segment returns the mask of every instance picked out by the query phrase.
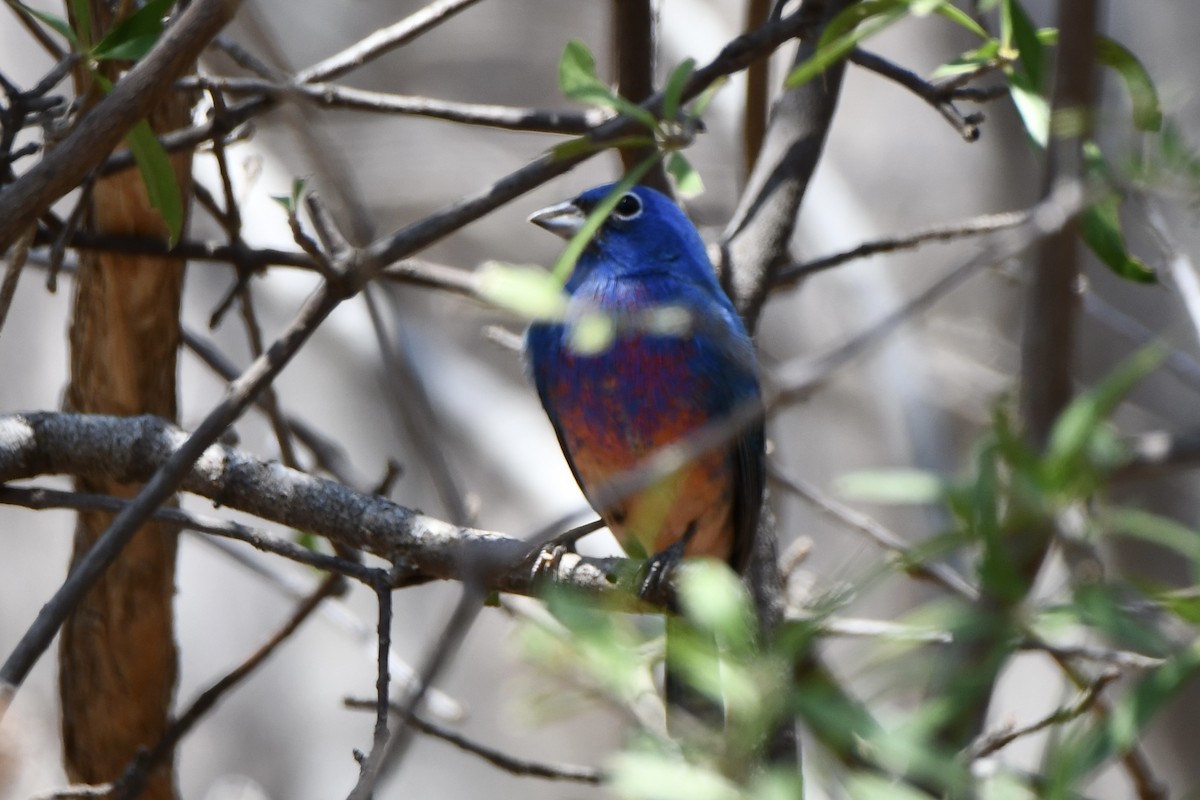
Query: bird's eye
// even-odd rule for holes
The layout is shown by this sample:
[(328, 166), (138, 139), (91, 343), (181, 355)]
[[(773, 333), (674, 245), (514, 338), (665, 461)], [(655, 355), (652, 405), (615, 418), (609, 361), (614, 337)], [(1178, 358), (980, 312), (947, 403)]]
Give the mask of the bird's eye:
[(618, 220), (627, 221), (637, 218), (642, 212), (643, 208), (640, 198), (634, 193), (626, 193), (618, 202), (614, 210), (614, 215)]

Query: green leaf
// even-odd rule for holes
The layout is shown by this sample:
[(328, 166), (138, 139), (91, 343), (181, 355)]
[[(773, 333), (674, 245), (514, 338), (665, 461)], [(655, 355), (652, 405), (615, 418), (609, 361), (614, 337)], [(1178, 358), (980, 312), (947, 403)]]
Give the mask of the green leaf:
[(1049, 485), (1059, 487), (1076, 474), (1091, 442), (1097, 431), (1108, 419), (1121, 401), (1138, 382), (1158, 366), (1165, 354), (1160, 346), (1150, 346), (1140, 351), (1125, 361), (1097, 386), (1077, 397), (1058, 418), (1051, 433), (1045, 459), (1046, 478)]
[(89, 0), (71, 0), (71, 6), (74, 16), (79, 43), (84, 50), (89, 50), (96, 37), (91, 18)]
[(714, 559), (698, 559), (686, 561), (679, 575), (679, 597), (682, 608), (688, 620), (700, 629), (716, 635), (721, 642), (736, 652), (749, 652), (754, 640), (753, 613), (741, 581), (727, 565)]
[(305, 180), (301, 178), (293, 178), (291, 195), (270, 195), (271, 199), (281, 205), (290, 217), (297, 212), (299, 205), (299, 201), (303, 194), (305, 185)]
[(862, 772), (852, 773), (847, 779), (845, 787), (847, 795), (852, 800), (929, 800), (929, 795), (914, 788), (907, 787), (903, 782)]
[(586, 136), (572, 138), (558, 144), (551, 148), (551, 155), (556, 160), (566, 160), (607, 149), (617, 149), (650, 147), (656, 145), (654, 137), (643, 135), (622, 137), (602, 143), (597, 143)]
[(567, 299), (560, 282), (544, 269), (538, 267), (520, 266), (491, 262), (483, 266), (476, 274), (475, 295), (491, 305), (510, 311), (527, 320), (554, 321), (562, 319), (567, 307)]
[[(1119, 276), (1138, 283), (1148, 284), (1157, 283), (1156, 272), (1143, 262), (1130, 254), (1124, 237), (1120, 216), (1122, 197), (1115, 191), (1111, 191), (1089, 206), (1081, 213), (1079, 222), (1082, 238), (1099, 258)], [(1090, 179), (1106, 183), (1111, 181), (1110, 171), (1100, 150), (1094, 142), (1086, 142), (1083, 148), (1086, 174)]]
[(919, 470), (896, 469), (894, 470), (858, 471), (842, 475), (836, 480), (835, 485), (839, 493), (848, 498), (865, 502), (892, 504), (927, 504), (939, 502), (944, 499), (948, 490), (948, 484), (943, 478), (933, 473)]
[(1102, 63), (1114, 69), (1120, 75), (1124, 82), (1132, 103), (1132, 115), (1135, 126), (1144, 131), (1160, 131), (1162, 124), (1162, 110), (1158, 93), (1148, 72), (1143, 65), (1132, 52), (1116, 41), (1100, 35), (1097, 39), (1097, 59)]
[(999, 57), (1000, 43), (997, 39), (991, 39), (978, 48), (966, 52), (957, 58), (938, 67), (932, 73), (933, 79), (938, 79), (973, 72), (983, 66), (995, 63)]
[(593, 355), (607, 351), (616, 339), (617, 329), (615, 320), (609, 315), (600, 311), (592, 311), (572, 320), (568, 333), (568, 345), (573, 352), (582, 355)]
[(553, 269), (554, 276), (564, 285), (573, 270), (578, 259), (591, 239), (603, 224), (623, 195), (637, 183), (661, 157), (661, 153), (655, 152), (644, 159), (626, 174), (594, 208), (579, 231), (575, 233), (559, 257)]
[(719, 773), (699, 765), (690, 764), (678, 756), (628, 752), (617, 755), (609, 764), (607, 770), (613, 792), (631, 800), (738, 800), (740, 793), (735, 785)]
[(151, 49), (163, 30), (163, 20), (175, 0), (152, 0), (117, 24), (90, 52), (95, 59), (135, 60), (140, 59)]
[(785, 80), (785, 87), (789, 89), (801, 86), (847, 56), (861, 41), (883, 30), (906, 14), (907, 4), (902, 0), (863, 0), (844, 9), (829, 22), (818, 43), (816, 53), (792, 70)]
[(1137, 509), (1129, 508), (1115, 509), (1104, 515), (1103, 520), (1107, 529), (1173, 550), (1185, 558), (1191, 567), (1193, 576), (1200, 579), (1200, 533), (1193, 529), (1161, 516)]
[(688, 81), (695, 69), (695, 60), (689, 58), (680, 63), (672, 72), (664, 89), (663, 98), (663, 118), (669, 121), (675, 121), (679, 114), (682, 95)]
[(985, 40), (990, 40), (991, 36), (977, 21), (968, 14), (950, 3), (943, 0), (937, 3), (933, 11), (938, 14), (973, 33)]
[[(1099, 62), (1115, 70), (1123, 80), (1131, 99), (1133, 123), (1137, 128), (1144, 131), (1157, 132), (1162, 128), (1163, 119), (1160, 98), (1148, 71), (1132, 52), (1111, 38), (1099, 34), (1096, 39), (1096, 57)], [(1055, 29), (1043, 29), (1038, 32), (1039, 41), (1048, 45), (1058, 44), (1059, 32)]]
[(67, 21), (63, 18), (40, 11), (16, 0), (8, 0), (9, 5), (17, 7), (50, 27), (64, 37), (73, 46), (78, 45), (78, 37)]
[(703, 193), (705, 187), (699, 174), (682, 154), (676, 151), (671, 153), (666, 160), (666, 170), (675, 180), (677, 192), (683, 198), (693, 197)]
[(151, 206), (158, 210), (168, 230), (168, 241), (172, 246), (178, 242), (182, 232), (184, 209), (181, 193), (170, 159), (145, 119), (134, 126), (126, 136), (126, 140), (141, 174)]
[(1039, 92), (1027, 74), (1013, 71), (1006, 75), (1010, 94), (1024, 126), (1031, 139), (1041, 150), (1047, 147), (1049, 139), (1051, 116), (1050, 104), (1047, 98)]
[(1033, 91), (1040, 93), (1045, 88), (1045, 56), (1043, 46), (1038, 35), (1038, 31), (1026, 13), (1019, 0), (1004, 0), (1001, 12), (1001, 40), (1006, 49), (1016, 49), (1018, 53), (1018, 62), (1029, 80)]
[(1116, 702), (1110, 714), (1066, 744), (1046, 762), (1054, 767), (1044, 797), (1070, 797), (1092, 770), (1126, 753), (1137, 743), (1145, 727), (1170, 699), (1200, 673), (1200, 640), (1196, 640), (1161, 666), (1151, 671), (1126, 695)]
[(565, 47), (559, 65), (559, 82), (564, 95), (575, 101), (597, 106), (611, 108), (626, 116), (639, 120), (651, 130), (656, 130), (658, 123), (653, 114), (616, 94), (611, 88), (597, 77), (594, 57), (585, 44), (578, 40), (570, 40)]

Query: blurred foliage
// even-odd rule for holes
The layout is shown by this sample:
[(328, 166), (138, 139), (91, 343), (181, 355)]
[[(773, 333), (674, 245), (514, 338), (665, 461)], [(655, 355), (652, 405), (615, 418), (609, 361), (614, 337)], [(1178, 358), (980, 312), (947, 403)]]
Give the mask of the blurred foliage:
[[(805, 753), (809, 776), (822, 775), (854, 798), (913, 798), (939, 796), (1077, 798), (1098, 770), (1119, 762), (1163, 705), (1200, 672), (1199, 605), (1194, 588), (1147, 586), (1102, 571), (1097, 551), (1107, 537), (1134, 537), (1172, 549), (1200, 578), (1200, 533), (1146, 512), (1112, 505), (1106, 497), (1109, 477), (1129, 456), (1110, 418), (1127, 394), (1164, 356), (1154, 347), (1132, 356), (1099, 385), (1080, 395), (1058, 418), (1045, 454), (1034, 453), (1015, 428), (1005, 401), (998, 402), (991, 426), (974, 446), (965, 475), (955, 478), (905, 470), (847, 475), (840, 485), (857, 499), (889, 503), (942, 504), (953, 522), (918, 555), (886, 562), (895, 576), (915, 561), (965, 565), (980, 597), (1005, 598), (1002, 608), (946, 593), (910, 613), (902, 625), (883, 626), (866, 647), (859, 674), (836, 677), (820, 661), (820, 645), (829, 627), (856, 598), (854, 594), (791, 608), (785, 626), (762, 642), (749, 596), (732, 571), (716, 561), (685, 562), (676, 578), (681, 617), (672, 623), (671, 670), (725, 709), (722, 729), (691, 718), (667, 731), (653, 676), (664, 660), (663, 638), (650, 631), (646, 620), (597, 605), (596, 599), (554, 589), (545, 597), (554, 621), (527, 622), (520, 633), (526, 656), (554, 681), (538, 684), (554, 701), (545, 707), (579, 710), (595, 703), (619, 709), (633, 722), (625, 744), (606, 764), (611, 786), (620, 796), (640, 800), (763, 800), (801, 796), (802, 778), (793, 771), (763, 765), (762, 749), (777, 725), (798, 723), (821, 748)], [(990, 731), (959, 752), (948, 751), (937, 732), (975, 700), (972, 670), (939, 684), (956, 645), (977, 643), (986, 658), (1006, 660), (1020, 649), (1044, 649), (1063, 664), (1065, 684), (1076, 686), (1079, 696), (1047, 711), (1042, 727), (1051, 728), (1042, 769), (1032, 774), (1012, 769), (988, 750)], [(1075, 554), (1069, 585), (1046, 596), (1036, 593), (1013, 561), (1014, 543), (1047, 525), (1056, 531), (1063, 550)], [(1123, 665), (1125, 688), (1102, 714), (1096, 700), (1115, 667)], [(1088, 657), (1072, 655), (1069, 648), (1083, 641), (1093, 645)], [(872, 686), (869, 702), (856, 698), (860, 685)]]
[[(106, 93), (112, 90), (112, 83), (99, 72), (101, 62), (110, 61), (126, 62), (140, 60), (151, 50), (163, 31), (165, 17), (175, 0), (150, 0), (136, 9), (93, 44), (95, 37), (88, 0), (70, 0), (78, 31), (65, 19), (34, 9), (15, 0), (5, 0), (11, 5), (19, 7), (66, 39), (70, 49), (78, 54), (94, 80)], [(126, 143), (133, 155), (152, 207), (159, 211), (168, 232), (168, 243), (174, 245), (181, 237), (185, 212), (182, 195), (170, 159), (147, 121), (142, 119), (126, 136)]]

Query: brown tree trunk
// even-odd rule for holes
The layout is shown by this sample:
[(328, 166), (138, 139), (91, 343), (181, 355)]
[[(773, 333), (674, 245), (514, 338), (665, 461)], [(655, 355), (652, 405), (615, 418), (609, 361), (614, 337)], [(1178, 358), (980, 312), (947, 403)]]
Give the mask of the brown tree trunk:
[[(144, 526), (67, 621), (61, 634), (59, 679), (65, 766), (72, 780), (95, 784), (117, 779), (141, 748), (153, 747), (168, 724), (177, 674), (173, 613), (176, 531), (154, 524)], [(64, 405), (75, 411), (127, 415), (150, 413), (174, 420), (176, 414), (176, 360), (180, 336), (179, 307), (184, 265), (182, 260), (81, 252), (70, 338), (72, 368)], [(139, 172), (131, 169), (95, 183), (84, 226), (97, 233), (167, 236), (160, 214), (149, 205)], [(110, 514), (81, 512), (76, 527), (72, 565), (88, 550), (111, 521)], [(184, 97), (172, 94), (151, 116), (151, 126), (159, 132), (187, 125), (190, 109)], [(172, 763), (157, 767), (142, 797), (163, 800), (175, 797)], [(79, 490), (129, 497), (140, 487), (104, 480), (80, 480)], [(109, 30), (116, 18), (104, 0), (92, 0), (91, 14), (97, 31)], [(190, 194), (191, 154), (172, 158), (185, 203)], [(89, 75), (76, 74), (76, 87), (81, 95), (94, 90)]]

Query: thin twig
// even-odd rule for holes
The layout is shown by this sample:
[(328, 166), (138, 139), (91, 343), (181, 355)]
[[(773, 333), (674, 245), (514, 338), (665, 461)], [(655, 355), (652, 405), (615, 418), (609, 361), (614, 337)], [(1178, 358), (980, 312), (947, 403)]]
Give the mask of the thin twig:
[(1120, 673), (1115, 670), (1109, 670), (1102, 673), (1086, 687), (1075, 700), (1037, 721), (1027, 725), (995, 732), (978, 737), (966, 750), (964, 755), (968, 760), (973, 761), (990, 755), (1002, 749), (1018, 739), (1034, 734), (1052, 726), (1060, 725), (1075, 719), (1088, 712), (1094, 706), (1104, 689), (1119, 677)]
[(849, 58), (851, 62), (891, 80), (908, 89), (935, 109), (960, 135), (966, 142), (976, 142), (980, 136), (980, 125), (984, 120), (983, 114), (978, 112), (965, 115), (957, 109), (953, 101), (953, 94), (934, 84), (929, 83), (914, 73), (878, 55), (857, 47), (850, 53)]
[[(151, 518), (171, 523), (176, 526), (245, 543), (263, 552), (268, 552), (307, 566), (353, 578), (367, 585), (372, 585), (378, 579), (375, 571), (352, 561), (322, 554), (269, 535), (241, 523), (209, 517), (171, 507), (162, 507)], [(5, 485), (0, 487), (0, 504), (16, 505), (34, 510), (63, 509), (119, 512), (129, 504), (128, 500), (99, 494), (59, 490), (46, 487), (20, 487)]]
[(800, 497), (826, 516), (864, 535), (877, 545), (892, 553), (901, 556), (900, 565), (908, 574), (934, 582), (956, 595), (971, 600), (978, 598), (978, 590), (947, 565), (923, 562), (912, 547), (899, 536), (873, 519), (836, 501), (802, 479), (788, 473), (777, 463), (773, 461), (769, 463), (770, 476), (789, 491)]
[(151, 771), (174, 751), (177, 745), (216, 704), (255, 670), (299, 629), (325, 599), (337, 593), (341, 579), (337, 576), (329, 576), (310, 595), (301, 602), (282, 626), (244, 661), (197, 696), (182, 714), (177, 717), (149, 751), (137, 757), (129, 766), (114, 787), (114, 795), (120, 800), (133, 800), (140, 794)]
[(0, 286), (0, 331), (2, 331), (13, 299), (15, 295), (21, 273), (27, 261), (29, 250), (35, 234), (35, 229), (31, 227), (23, 236), (19, 237), (13, 249), (8, 258), (3, 282)]
[(931, 241), (952, 241), (1015, 227), (1028, 222), (1030, 218), (1030, 211), (1012, 211), (977, 216), (954, 222), (938, 224), (908, 234), (864, 242), (848, 250), (800, 263), (795, 263), (781, 268), (774, 276), (772, 288), (777, 289), (788, 287), (807, 277), (851, 261), (869, 257), (877, 254), (911, 249)]
[(437, 0), (392, 25), (375, 31), (355, 44), (298, 73), (296, 77), (296, 83), (308, 83), (331, 80), (358, 68), (391, 51), (404, 45), (478, 2), (480, 0)]
[(418, 116), (458, 123), (518, 131), (577, 135), (585, 133), (612, 115), (598, 109), (581, 111), (509, 106), (486, 103), (469, 103), (422, 96), (380, 92), (328, 83), (298, 83), (291, 81), (284, 83), (261, 78), (191, 76), (180, 81), (176, 85), (182, 90), (206, 89), (235, 95), (258, 95), (276, 100), (295, 99), (318, 107), (376, 113)]
[[(476, 755), (504, 771), (517, 776), (532, 777), (597, 785), (603, 782), (604, 774), (595, 768), (569, 764), (555, 764), (519, 758), (474, 741), (446, 727), (414, 715), (407, 717), (407, 722), (422, 733), (446, 742), (466, 752)], [(374, 700), (347, 698), (343, 701), (347, 708), (373, 710), (376, 704)], [(392, 713), (403, 714), (403, 708), (394, 703), (390, 706)]]

